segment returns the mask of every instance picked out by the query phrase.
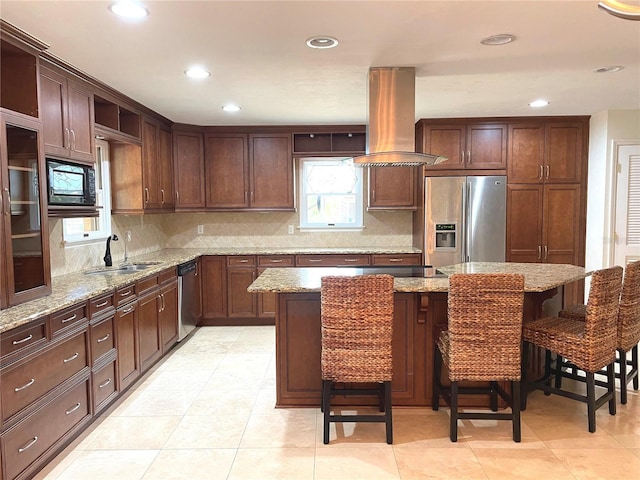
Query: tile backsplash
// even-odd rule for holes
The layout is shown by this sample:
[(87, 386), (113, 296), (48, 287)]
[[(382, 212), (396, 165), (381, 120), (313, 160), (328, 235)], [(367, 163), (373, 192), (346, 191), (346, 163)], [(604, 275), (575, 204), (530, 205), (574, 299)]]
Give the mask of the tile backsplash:
[[(327, 248), (405, 246), (410, 247), (412, 243), (412, 213), (408, 211), (378, 211), (364, 214), (365, 228), (360, 231), (338, 232), (320, 232), (316, 231), (302, 232), (298, 230), (298, 212), (271, 212), (265, 213), (241, 212), (179, 213), (144, 215), (112, 215), (112, 230), (121, 240), (111, 243), (111, 252), (114, 263), (123, 261), (126, 232), (131, 230), (131, 242), (126, 243), (128, 254), (132, 256), (155, 251), (164, 248), (266, 247), (307, 248), (312, 247)], [(105, 251), (105, 241), (90, 244), (65, 247), (62, 238), (62, 220), (49, 218), (52, 277), (102, 265)], [(294, 225), (294, 234), (288, 234), (288, 225)], [(198, 233), (198, 225), (202, 225), (202, 234)]]

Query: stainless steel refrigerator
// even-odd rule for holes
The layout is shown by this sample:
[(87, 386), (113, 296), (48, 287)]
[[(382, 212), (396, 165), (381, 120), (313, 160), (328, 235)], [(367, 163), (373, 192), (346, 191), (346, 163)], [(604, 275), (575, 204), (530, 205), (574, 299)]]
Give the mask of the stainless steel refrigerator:
[(480, 262), (505, 261), (506, 241), (506, 176), (468, 176), (466, 177), (425, 177), (424, 192), (424, 205), (420, 210), (424, 216), (421, 223), (424, 227), (423, 248), (425, 262), (436, 267), (471, 261)]

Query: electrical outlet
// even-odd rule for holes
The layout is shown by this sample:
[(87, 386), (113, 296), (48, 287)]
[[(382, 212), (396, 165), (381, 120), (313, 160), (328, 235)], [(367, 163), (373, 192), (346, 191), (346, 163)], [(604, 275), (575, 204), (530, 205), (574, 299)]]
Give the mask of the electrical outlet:
[(197, 228), (197, 233), (200, 235), (204, 233), (203, 230), (203, 225), (198, 225)]
[(127, 231), (126, 234), (126, 240), (127, 242), (131, 242), (132, 237), (131, 236), (131, 231)]
[(288, 225), (288, 234), (294, 234), (294, 225)]

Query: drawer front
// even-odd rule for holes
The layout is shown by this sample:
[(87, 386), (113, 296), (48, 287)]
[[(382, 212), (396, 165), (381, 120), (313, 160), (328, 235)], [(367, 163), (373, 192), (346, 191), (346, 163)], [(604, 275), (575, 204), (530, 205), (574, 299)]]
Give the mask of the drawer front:
[(88, 332), (85, 331), (30, 359), (16, 364), (6, 369), (1, 372), (2, 419), (5, 420), (84, 368), (88, 366), (86, 350), (86, 344)]
[(252, 267), (256, 266), (256, 260), (255, 256), (227, 256), (227, 266), (232, 267)]
[(157, 275), (140, 280), (137, 284), (137, 291), (138, 295), (140, 295), (147, 291), (148, 291), (159, 285), (159, 280)]
[(293, 267), (295, 262), (294, 261), (294, 255), (277, 255), (275, 256), (258, 256), (258, 267)]
[(158, 274), (159, 283), (162, 284), (172, 280), (173, 279), (177, 277), (177, 269), (176, 267), (172, 267), (163, 271)]
[(102, 403), (110, 397), (116, 390), (116, 365), (114, 361), (92, 373), (93, 379), (93, 392), (94, 410), (97, 411)]
[(34, 345), (38, 343), (44, 344), (47, 340), (46, 325), (46, 318), (42, 318), (31, 323), (25, 326), (20, 327), (1, 334), (0, 352), (3, 357), (10, 354)]
[(315, 266), (324, 266), (328, 267), (342, 265), (356, 266), (361, 265), (370, 265), (369, 255), (354, 254), (356, 255), (300, 255), (296, 256), (296, 266), (306, 267)]
[(101, 357), (110, 351), (114, 348), (114, 318), (113, 316), (95, 325), (92, 325), (90, 329), (91, 331), (91, 356), (93, 364)]
[(422, 265), (421, 254), (373, 254), (372, 257), (372, 265)]
[(51, 330), (53, 335), (62, 330), (68, 327), (79, 324), (81, 322), (87, 319), (87, 303), (83, 303), (51, 315)]
[(124, 287), (117, 289), (115, 293), (115, 305), (118, 307), (126, 303), (135, 299), (136, 297), (136, 288), (135, 284), (131, 284)]
[(94, 318), (109, 309), (114, 308), (115, 304), (114, 293), (109, 294), (98, 297), (89, 300), (89, 308), (90, 318)]
[(89, 400), (89, 382), (87, 380), (72, 388), (37, 412), (37, 413), (7, 432), (2, 437), (3, 448), (2, 455), (7, 459), (6, 466), (7, 479), (13, 479), (40, 456), (68, 431), (84, 419), (90, 415)]

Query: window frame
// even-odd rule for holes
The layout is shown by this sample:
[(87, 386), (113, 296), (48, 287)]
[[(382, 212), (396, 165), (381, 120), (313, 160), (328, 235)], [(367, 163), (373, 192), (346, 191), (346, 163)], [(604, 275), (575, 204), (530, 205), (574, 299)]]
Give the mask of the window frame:
[[(354, 165), (352, 157), (303, 157), (298, 159), (299, 187), (299, 204), (300, 210), (299, 227), (300, 231), (361, 231), (364, 227), (364, 169)], [(307, 200), (306, 167), (315, 164), (330, 163), (328, 162), (339, 163), (350, 162), (357, 179), (355, 193), (355, 217), (353, 222), (349, 223), (312, 223), (308, 221), (307, 214), (308, 210), (307, 205)]]

